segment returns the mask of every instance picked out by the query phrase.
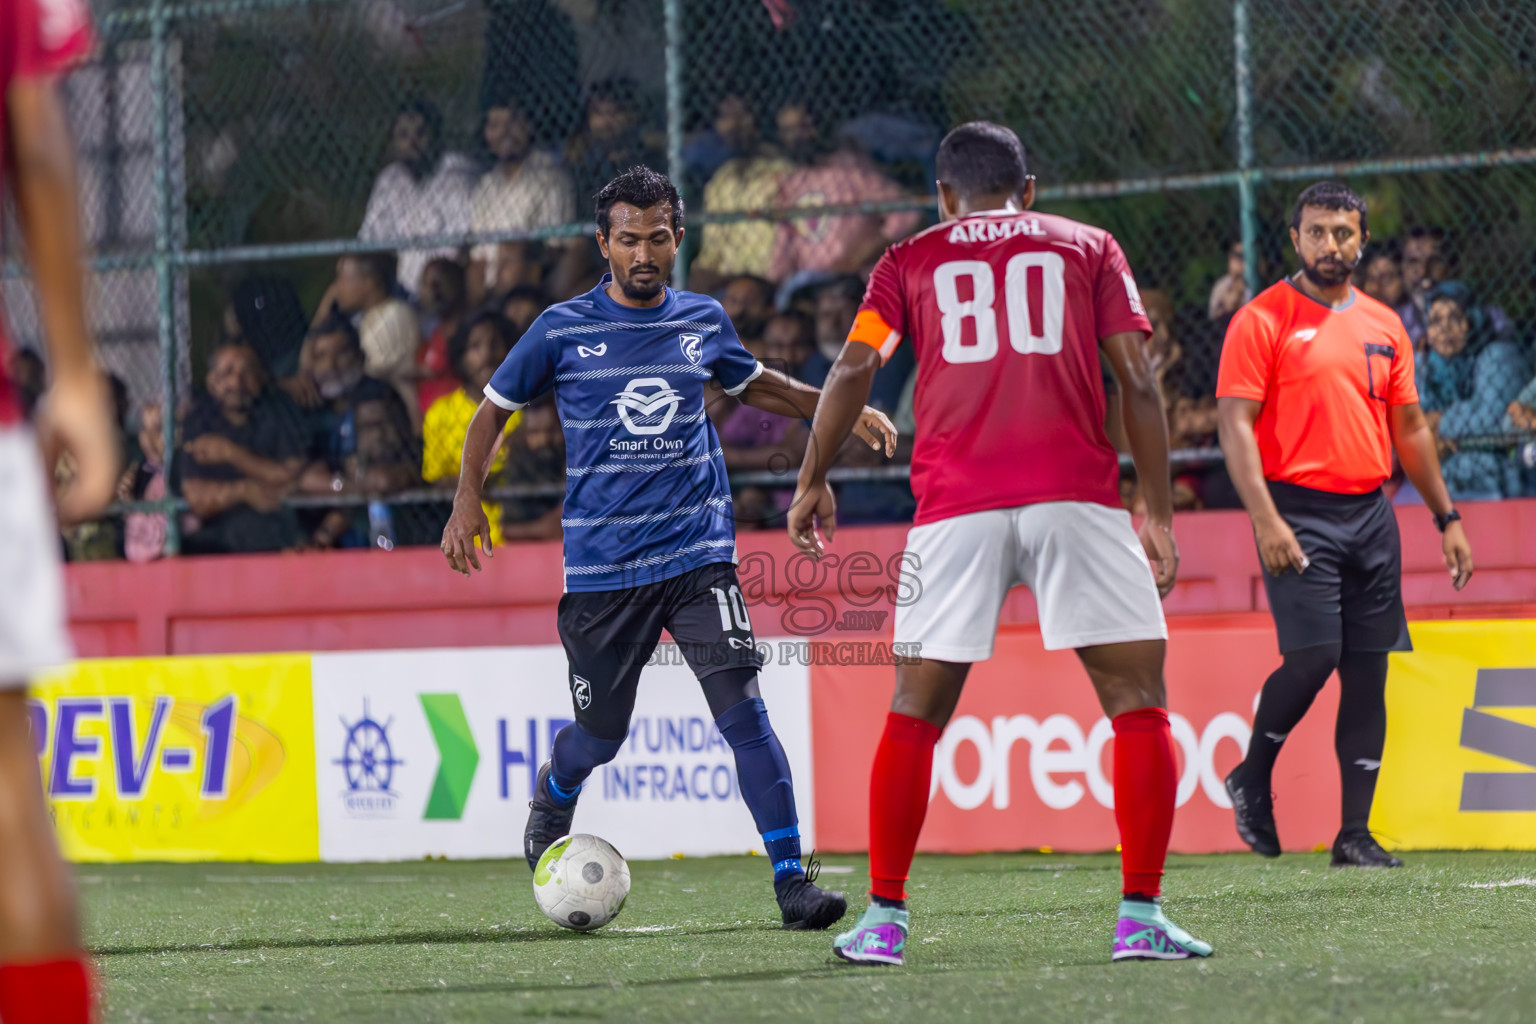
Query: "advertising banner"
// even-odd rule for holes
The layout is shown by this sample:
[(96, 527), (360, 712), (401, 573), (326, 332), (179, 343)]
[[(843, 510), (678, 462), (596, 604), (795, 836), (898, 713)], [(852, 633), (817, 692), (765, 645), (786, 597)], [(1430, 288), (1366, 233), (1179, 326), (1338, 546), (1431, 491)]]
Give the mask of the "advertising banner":
[[(1113, 813), (1113, 731), (1074, 652), (1045, 652), (1036, 629), (1003, 629), (992, 659), (974, 666), (961, 701), (936, 750), (932, 800), (918, 849), (952, 853), (1047, 848), (1063, 851), (1114, 850), (1118, 839)], [(1236, 835), (1222, 780), (1247, 750), (1256, 698), (1265, 678), (1280, 662), (1272, 629), (1247, 616), (1242, 621), (1172, 626), (1166, 672), (1179, 778), (1173, 850), (1207, 852), (1246, 849)], [(813, 668), (813, 733), (821, 843), (829, 850), (852, 851), (867, 849), (867, 780), (895, 682), (891, 667), (817, 666)], [(1328, 686), (1306, 719), (1290, 736), (1278, 762), (1275, 784), (1279, 832), (1286, 847), (1305, 850), (1333, 839), (1338, 827), (1339, 783), (1332, 745), (1337, 686)]]
[(29, 703), (45, 788), (65, 856), (76, 861), (304, 861), (318, 859), (318, 823), (314, 785), (314, 751), (308, 655), (83, 661), (37, 682)]
[(1536, 849), (1536, 621), (1445, 622), (1412, 623), (1413, 654), (1394, 655), (1388, 681), (1388, 735), (1372, 816), (1372, 828), (1389, 844), (1406, 849)]
[[(560, 646), (315, 654), (312, 663), (321, 858), (330, 861), (519, 856), (536, 770), (549, 757), (554, 736), (572, 717), (566, 655)], [(662, 644), (641, 678), (628, 741), (614, 762), (595, 771), (584, 789), (574, 821), (574, 830), (601, 835), (631, 859), (759, 851), (762, 844), (738, 788), (733, 754), (716, 729), (697, 681), (672, 644)], [(807, 850), (814, 840), (808, 670), (801, 664), (769, 664), (761, 674), (762, 693), (798, 784), (801, 828)]]

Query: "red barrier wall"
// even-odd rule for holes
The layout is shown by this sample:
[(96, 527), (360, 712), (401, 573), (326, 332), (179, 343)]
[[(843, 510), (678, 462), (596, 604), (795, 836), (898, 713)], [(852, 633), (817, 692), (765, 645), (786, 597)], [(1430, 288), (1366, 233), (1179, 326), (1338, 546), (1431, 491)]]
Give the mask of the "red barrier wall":
[[(555, 607), (561, 593), (561, 555), (558, 543), (508, 545), (496, 552), (484, 573), (468, 580), (448, 572), (437, 549), (183, 559), (142, 566), (114, 563), (73, 564), (66, 570), (72, 628), (79, 650), (87, 656), (382, 649), (556, 642)], [(890, 597), (874, 595), (903, 546), (905, 526), (841, 529), (821, 566), (796, 556), (781, 530), (742, 534), (739, 541), (744, 589), (760, 636), (815, 634), (840, 639), (877, 639), (888, 634)], [(1440, 559), (1439, 538), (1422, 506), (1399, 512), (1404, 544), (1404, 594), (1416, 617), (1477, 616), (1529, 613), (1536, 602), (1536, 499), (1471, 505), (1463, 509), (1477, 555), (1478, 575), (1465, 593), (1455, 594)], [(1171, 617), (1261, 611), (1266, 608), (1248, 521), (1241, 511), (1180, 514), (1176, 527), (1183, 557), (1179, 584), (1164, 606)], [(1004, 623), (1029, 624), (1036, 620), (1033, 597), (1022, 588), (1011, 595), (1003, 612)]]

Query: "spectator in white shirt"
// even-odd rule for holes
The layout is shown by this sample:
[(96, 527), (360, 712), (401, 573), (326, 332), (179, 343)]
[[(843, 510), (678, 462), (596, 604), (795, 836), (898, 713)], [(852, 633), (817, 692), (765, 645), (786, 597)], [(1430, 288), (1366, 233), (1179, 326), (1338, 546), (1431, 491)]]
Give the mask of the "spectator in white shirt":
[(345, 256), (338, 261), (337, 278), (322, 301), (317, 321), (329, 315), (333, 306), (342, 313), (358, 318), (357, 325), (365, 360), (364, 372), (369, 376), (386, 382), (399, 392), (418, 429), (420, 417), (416, 395), (418, 371), (415, 359), (421, 343), (419, 323), (410, 305), (393, 296), (395, 281), (395, 256), (387, 253), (365, 253)]
[[(389, 162), (376, 179), (358, 236), (365, 241), (454, 236), (467, 233), (470, 221), (469, 198), (477, 168), (463, 153), (441, 153), (441, 119), (435, 107), (420, 99), (407, 102), (396, 116), (388, 152)], [(404, 247), (399, 253), (399, 279), (404, 288), (414, 296), (427, 261), (437, 256), (456, 256), (454, 247), (421, 249)]]
[[(475, 234), (532, 232), (575, 222), (576, 214), (574, 183), (552, 154), (533, 148), (533, 125), (515, 99), (495, 101), (486, 112), (483, 138), (496, 163), (476, 184), (470, 200), (472, 229)], [(556, 294), (565, 294), (565, 286), (584, 269), (583, 237), (548, 239), (545, 246), (560, 257), (552, 287)], [(498, 275), (499, 246), (492, 243), (481, 243), (473, 251), (469, 277), (473, 294), (480, 289), (494, 290)]]

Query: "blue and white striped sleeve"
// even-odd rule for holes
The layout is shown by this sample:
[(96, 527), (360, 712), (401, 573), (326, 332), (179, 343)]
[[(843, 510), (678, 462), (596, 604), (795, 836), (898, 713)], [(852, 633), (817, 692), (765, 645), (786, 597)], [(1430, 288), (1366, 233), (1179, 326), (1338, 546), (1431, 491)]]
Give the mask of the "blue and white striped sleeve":
[(719, 350), (713, 368), (714, 374), (727, 394), (734, 396), (739, 394), (762, 373), (763, 367), (752, 354), (745, 349), (729, 317), (722, 309), (720, 313)]
[(549, 325), (544, 316), (540, 316), (513, 347), (484, 390), (485, 397), (500, 408), (509, 412), (517, 411), (554, 386), (559, 342), (549, 337), (548, 330)]

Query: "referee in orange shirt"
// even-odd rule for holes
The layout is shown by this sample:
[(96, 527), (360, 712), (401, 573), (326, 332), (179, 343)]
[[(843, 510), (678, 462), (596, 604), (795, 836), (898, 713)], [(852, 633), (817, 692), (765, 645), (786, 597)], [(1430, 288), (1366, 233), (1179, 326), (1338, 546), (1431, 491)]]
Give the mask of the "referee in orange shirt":
[(1411, 343), (1396, 312), (1350, 286), (1350, 278), (1369, 236), (1365, 201), (1340, 182), (1320, 182), (1302, 191), (1293, 208), (1290, 235), (1303, 269), (1260, 294), (1234, 316), (1224, 341), (1217, 386), (1220, 439), (1232, 479), (1252, 520), (1284, 663), (1264, 683), (1247, 757), (1226, 779), (1240, 837), (1256, 852), (1272, 858), (1282, 852), (1273, 815), (1271, 775), (1280, 747), (1336, 668), (1341, 684), (1335, 743), (1342, 780), (1342, 825), (1333, 847), (1333, 866), (1398, 867), (1402, 862), (1381, 848), (1367, 829), (1386, 732), (1385, 686), (1389, 652), (1411, 650), (1401, 593), (1401, 547), (1394, 511), (1380, 488), (1390, 474), (1393, 447), (1408, 478), (1424, 497), (1443, 536), (1442, 552), (1458, 591), (1473, 575), (1471, 548), (1440, 474), (1433, 436), (1417, 401)]

